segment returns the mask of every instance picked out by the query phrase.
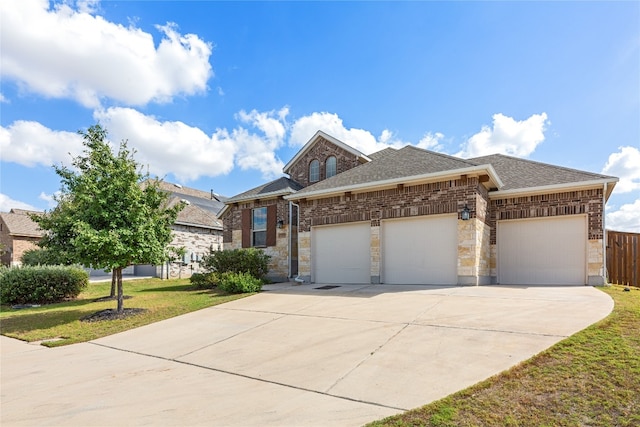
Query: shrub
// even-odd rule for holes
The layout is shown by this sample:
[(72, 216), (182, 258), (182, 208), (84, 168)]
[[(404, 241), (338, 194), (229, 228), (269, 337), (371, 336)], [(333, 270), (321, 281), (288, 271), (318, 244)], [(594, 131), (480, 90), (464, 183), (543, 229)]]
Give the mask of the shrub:
[(24, 252), (21, 258), (22, 264), (26, 266), (51, 265), (49, 266), (58, 265), (66, 265), (68, 264), (63, 256), (57, 251), (49, 249), (40, 248), (38, 249), (30, 249)]
[(261, 250), (253, 248), (247, 249), (240, 249), (217, 251), (212, 251), (202, 259), (201, 266), (209, 271), (214, 271), (221, 274), (229, 272), (240, 273), (247, 273), (257, 279), (261, 279), (268, 273), (268, 263), (271, 257), (267, 255)]
[(190, 278), (190, 282), (198, 289), (211, 289), (217, 286), (218, 282), (218, 277), (217, 273), (213, 272), (208, 272), (206, 273), (193, 273)]
[(227, 293), (244, 293), (259, 292), (262, 287), (262, 281), (248, 273), (243, 273), (227, 272), (220, 275), (220, 279), (218, 284), (218, 288)]
[(74, 298), (88, 285), (88, 273), (83, 269), (79, 267), (48, 266), (43, 267), (26, 266), (17, 268), (10, 268), (0, 276), (0, 303), (5, 304), (21, 304), (34, 303), (43, 304), (52, 303)]

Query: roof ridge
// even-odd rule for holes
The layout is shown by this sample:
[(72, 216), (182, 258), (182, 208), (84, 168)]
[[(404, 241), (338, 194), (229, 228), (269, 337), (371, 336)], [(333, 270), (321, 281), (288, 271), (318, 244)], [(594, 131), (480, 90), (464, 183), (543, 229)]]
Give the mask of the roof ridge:
[(430, 154), (439, 156), (448, 159), (460, 161), (468, 164), (472, 166), (477, 166), (478, 164), (473, 162), (468, 159), (463, 159), (463, 158), (435, 151), (426, 149), (409, 144), (396, 151), (401, 151), (407, 148), (409, 148), (420, 151)]

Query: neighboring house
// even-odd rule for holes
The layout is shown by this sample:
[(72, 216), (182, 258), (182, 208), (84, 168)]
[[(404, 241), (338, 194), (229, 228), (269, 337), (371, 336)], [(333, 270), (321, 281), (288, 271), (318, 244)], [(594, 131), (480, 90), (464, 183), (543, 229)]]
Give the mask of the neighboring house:
[(43, 235), (43, 233), (35, 222), (31, 220), (28, 214), (36, 212), (18, 209), (12, 209), (7, 213), (0, 213), (0, 239), (2, 255), (1, 257), (2, 265), (9, 266), (17, 266), (21, 265), (21, 259), (24, 252), (30, 249), (37, 249), (37, 243)]
[(199, 262), (202, 256), (208, 253), (210, 249), (217, 250), (222, 250), (222, 222), (218, 219), (217, 214), (224, 206), (226, 198), (213, 192), (208, 192), (186, 187), (176, 184), (160, 181), (160, 189), (170, 194), (168, 202), (170, 207), (182, 201), (187, 204), (179, 213), (175, 223), (172, 227), (173, 239), (169, 246), (176, 248), (184, 248), (185, 254), (164, 266), (136, 266), (135, 275), (148, 275), (166, 278), (189, 277), (192, 273), (200, 270)]
[(219, 216), (224, 222), (224, 248), (261, 247), (271, 256), (270, 277), (274, 279), (298, 278), (313, 283), (362, 283), (464, 285), (500, 284), (553, 285), (595, 285), (605, 283), (604, 206), (618, 178), (501, 155), (462, 159), (409, 146), (397, 150), (389, 148), (368, 156), (319, 130), (283, 169), (289, 178), (281, 178), (228, 199)]

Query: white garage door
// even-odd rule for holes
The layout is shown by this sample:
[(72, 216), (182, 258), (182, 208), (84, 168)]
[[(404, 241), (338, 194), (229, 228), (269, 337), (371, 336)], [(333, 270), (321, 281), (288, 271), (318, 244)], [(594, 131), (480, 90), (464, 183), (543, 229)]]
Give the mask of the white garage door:
[(315, 283), (370, 283), (370, 222), (331, 226), (316, 227), (312, 228), (312, 251), (314, 275), (313, 279)]
[(578, 215), (538, 219), (499, 221), (497, 225), (497, 250), (499, 283), (504, 284), (582, 285), (586, 284), (586, 260), (587, 222), (586, 215)]
[(430, 217), (428, 216), (383, 221), (381, 237), (382, 261), (382, 282), (389, 284), (457, 284), (457, 215), (451, 215)]

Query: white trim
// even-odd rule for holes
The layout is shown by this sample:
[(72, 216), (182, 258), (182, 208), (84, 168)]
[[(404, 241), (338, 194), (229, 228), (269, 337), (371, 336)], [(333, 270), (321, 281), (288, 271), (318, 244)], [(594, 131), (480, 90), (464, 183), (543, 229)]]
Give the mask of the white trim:
[(290, 189), (288, 190), (279, 190), (271, 192), (250, 195), (239, 198), (234, 198), (226, 201), (226, 206), (228, 206), (235, 203), (242, 202), (249, 200), (259, 200), (276, 197), (282, 195), (287, 195), (292, 194), (297, 192), (294, 190)]
[(287, 200), (299, 198), (310, 198), (316, 196), (325, 196), (342, 193), (348, 191), (352, 191), (373, 189), (377, 187), (391, 186), (399, 184), (410, 184), (427, 180), (433, 181), (439, 179), (480, 172), (487, 172), (491, 179), (498, 187), (502, 187), (503, 184), (491, 164), (474, 166), (460, 169), (455, 169), (438, 172), (390, 179), (363, 183), (307, 192), (299, 195), (298, 193), (283, 197)]
[(489, 195), (490, 199), (502, 198), (523, 195), (543, 194), (547, 193), (556, 192), (560, 190), (568, 191), (574, 189), (580, 189), (601, 187), (604, 184), (610, 183), (614, 184), (618, 182), (618, 178), (605, 178), (607, 179), (602, 179), (578, 182), (565, 183), (561, 184), (556, 184), (526, 188), (522, 188), (506, 190), (501, 190), (490, 192)]
[(301, 157), (307, 152), (320, 136), (333, 144), (358, 157), (368, 162), (372, 160), (366, 156), (366, 155), (358, 150), (331, 136), (320, 130), (319, 129), (316, 133), (288, 163), (284, 166), (283, 171), (286, 174), (288, 174), (288, 169)]

